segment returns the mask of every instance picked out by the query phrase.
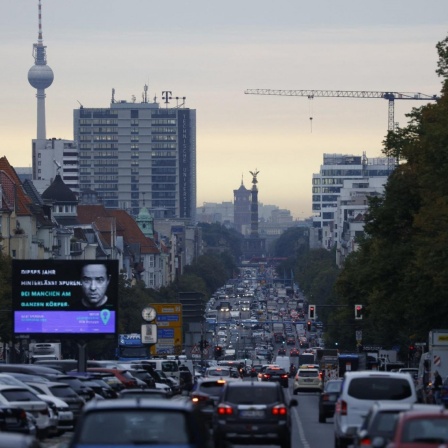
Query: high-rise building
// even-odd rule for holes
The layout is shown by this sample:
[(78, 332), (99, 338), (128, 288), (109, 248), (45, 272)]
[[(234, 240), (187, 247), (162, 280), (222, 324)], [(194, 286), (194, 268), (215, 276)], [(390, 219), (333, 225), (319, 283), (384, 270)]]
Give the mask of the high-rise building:
[(341, 190), (344, 184), (344, 180), (365, 179), (376, 177), (388, 177), (395, 167), (395, 159), (385, 157), (368, 159), (365, 153), (361, 156), (355, 155), (329, 154), (324, 154), (323, 159), (323, 165), (321, 165), (319, 174), (314, 172), (312, 182), (312, 209), (316, 214), (313, 218), (313, 224), (314, 232), (311, 233), (310, 244), (314, 247), (320, 247), (331, 249), (335, 245), (341, 231), (336, 220), (336, 214)]
[(158, 102), (149, 102), (147, 98), (147, 87), (145, 85), (142, 103), (115, 100), (115, 93), (113, 89), (111, 105), (107, 108), (81, 108), (74, 110), (74, 138), (78, 145), (79, 155), (79, 181), (81, 193), (85, 190), (92, 190), (97, 193), (106, 208), (120, 208), (128, 211), (132, 216), (137, 216), (144, 200), (148, 210), (155, 219), (174, 218), (195, 222), (196, 208), (196, 111), (182, 106), (174, 108), (161, 108)]

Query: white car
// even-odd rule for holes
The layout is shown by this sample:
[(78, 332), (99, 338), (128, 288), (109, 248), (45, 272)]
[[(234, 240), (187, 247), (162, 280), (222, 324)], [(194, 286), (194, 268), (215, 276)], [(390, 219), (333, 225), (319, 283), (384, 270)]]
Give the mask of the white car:
[(37, 394), (37, 396), (48, 404), (55, 412), (57, 432), (61, 434), (66, 431), (74, 430), (74, 414), (70, 409), (68, 404), (59, 398), (53, 396), (42, 394)]
[(345, 448), (353, 442), (354, 437), (373, 403), (377, 401), (386, 400), (392, 400), (398, 403), (417, 403), (417, 397), (414, 384), (411, 375), (404, 373), (373, 371), (360, 371), (356, 372), (346, 372), (344, 378), (340, 395), (336, 403), (334, 416), (335, 448)]

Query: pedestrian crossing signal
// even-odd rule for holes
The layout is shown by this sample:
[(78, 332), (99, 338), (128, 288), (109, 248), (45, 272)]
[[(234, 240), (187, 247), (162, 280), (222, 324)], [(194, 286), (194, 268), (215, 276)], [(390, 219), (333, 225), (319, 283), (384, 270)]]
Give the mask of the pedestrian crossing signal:
[(355, 306), (355, 318), (356, 320), (360, 320), (363, 319), (363, 305), (358, 304), (356, 305)]

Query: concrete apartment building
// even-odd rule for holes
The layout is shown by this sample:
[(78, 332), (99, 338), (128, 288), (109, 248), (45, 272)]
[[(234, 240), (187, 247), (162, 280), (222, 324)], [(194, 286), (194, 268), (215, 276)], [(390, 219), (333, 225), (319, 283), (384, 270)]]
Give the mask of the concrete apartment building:
[(337, 222), (338, 202), (345, 180), (368, 180), (372, 178), (387, 178), (395, 167), (395, 159), (385, 157), (368, 159), (365, 153), (362, 155), (324, 154), (319, 173), (314, 173), (312, 180), (312, 209), (315, 214), (313, 218), (313, 227), (310, 233), (310, 244), (312, 248), (325, 248), (329, 250), (335, 246), (342, 230)]
[(180, 219), (195, 222), (196, 208), (196, 111), (188, 108), (161, 108), (158, 102), (151, 103), (146, 99), (146, 85), (144, 98), (141, 103), (114, 100), (114, 94), (109, 108), (89, 108), (81, 107), (74, 111), (74, 139), (78, 143), (79, 157), (79, 177), (80, 191), (93, 190), (98, 194), (106, 208), (121, 209), (125, 210), (133, 216), (137, 216), (142, 205), (146, 206), (155, 219)]
[(358, 238), (364, 236), (364, 218), (368, 209), (369, 197), (382, 196), (384, 193), (384, 188), (388, 178), (380, 176), (359, 180), (345, 180), (338, 199), (338, 205), (335, 218), (335, 226), (339, 230), (336, 242), (336, 263), (341, 268), (347, 256), (352, 252), (358, 250)]

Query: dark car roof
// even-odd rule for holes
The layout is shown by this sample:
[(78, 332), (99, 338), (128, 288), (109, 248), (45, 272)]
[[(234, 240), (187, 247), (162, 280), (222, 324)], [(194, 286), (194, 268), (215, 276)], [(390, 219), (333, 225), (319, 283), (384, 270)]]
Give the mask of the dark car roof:
[(115, 410), (130, 409), (134, 410), (139, 408), (143, 408), (147, 407), (153, 409), (167, 410), (190, 411), (194, 409), (189, 401), (177, 400), (153, 399), (147, 399), (143, 398), (125, 398), (118, 400), (92, 400), (85, 405), (83, 409), (83, 413), (99, 411), (100, 410)]
[(280, 386), (275, 382), (270, 382), (248, 381), (232, 381), (227, 383), (226, 382), (226, 387), (239, 388), (246, 388), (252, 386), (271, 388), (276, 388)]

